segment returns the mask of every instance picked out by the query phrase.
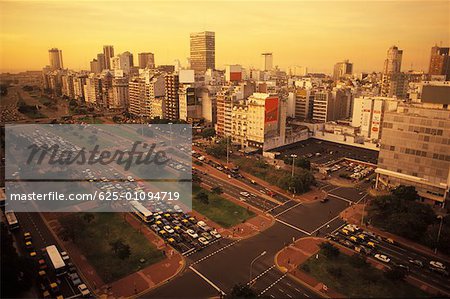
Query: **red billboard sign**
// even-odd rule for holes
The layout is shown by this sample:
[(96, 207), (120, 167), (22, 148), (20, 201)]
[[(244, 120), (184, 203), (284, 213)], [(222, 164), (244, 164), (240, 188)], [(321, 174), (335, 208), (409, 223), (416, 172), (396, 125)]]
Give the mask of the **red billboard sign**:
[(279, 101), (278, 97), (270, 97), (266, 99), (265, 104), (265, 124), (278, 122), (279, 106)]

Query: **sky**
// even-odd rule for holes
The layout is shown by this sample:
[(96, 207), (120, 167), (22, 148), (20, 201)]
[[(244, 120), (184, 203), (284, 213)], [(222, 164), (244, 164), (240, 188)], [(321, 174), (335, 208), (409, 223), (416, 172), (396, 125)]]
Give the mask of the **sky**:
[(64, 66), (71, 69), (89, 69), (89, 63), (97, 54), (102, 52), (103, 45), (114, 44), (115, 54), (127, 51), (134, 53), (136, 65), (138, 52), (154, 52), (156, 64), (173, 64), (177, 58), (184, 66), (189, 55), (189, 33), (208, 30), (216, 32), (216, 68), (223, 68), (227, 64), (241, 64), (246, 67), (263, 68), (262, 52), (273, 52), (274, 65), (286, 70), (292, 65), (307, 66), (309, 71), (331, 73), (334, 63), (347, 59), (354, 63), (354, 72), (381, 71), (388, 47), (396, 44), (403, 52), (402, 70), (428, 70), (430, 52), (432, 45), (450, 46), (450, 1), (339, 1), (188, 1), (30, 1), (0, 0), (0, 72), (12, 72), (41, 69), (48, 64), (48, 49), (55, 47), (62, 50)]

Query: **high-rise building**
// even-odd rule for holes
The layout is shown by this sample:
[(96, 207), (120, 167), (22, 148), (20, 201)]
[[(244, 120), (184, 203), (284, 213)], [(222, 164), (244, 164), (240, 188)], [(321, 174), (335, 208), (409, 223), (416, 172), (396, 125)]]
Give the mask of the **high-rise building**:
[(190, 35), (190, 55), (191, 69), (202, 72), (206, 71), (208, 69), (215, 69), (215, 32), (205, 31), (204, 32), (192, 33)]
[(94, 58), (90, 63), (90, 69), (91, 73), (98, 73), (100, 72), (100, 68), (98, 60)]
[(128, 107), (129, 105), (129, 85), (128, 78), (126, 77), (115, 77), (112, 81), (112, 102), (110, 102), (110, 109), (124, 109)]
[(110, 60), (114, 57), (114, 47), (111, 45), (104, 45), (103, 47), (103, 51), (105, 64), (105, 68), (108, 69), (112, 69)]
[(336, 63), (334, 67), (333, 78), (336, 81), (340, 79), (349, 75), (352, 75), (353, 71), (353, 63), (350, 63), (349, 60), (344, 60), (344, 61)]
[(267, 71), (272, 70), (273, 66), (273, 54), (271, 53), (263, 53), (260, 55), (262, 55), (264, 63), (264, 70)]
[(228, 65), (226, 66), (225, 75), (225, 81), (230, 82), (238, 82), (242, 80), (242, 66), (240, 65)]
[(138, 53), (138, 58), (139, 68), (143, 69), (145, 68), (149, 68), (154, 69), (155, 67), (154, 54), (149, 52), (145, 52), (147, 53)]
[(442, 207), (449, 198), (450, 170), (450, 129), (450, 110), (425, 108), (418, 105), (400, 105), (396, 111), (385, 113), (382, 128), (380, 153), (378, 160), (376, 187), (380, 189), (389, 189), (401, 185), (409, 185), (415, 187), (419, 195), (426, 201)]
[(293, 95), (295, 103), (294, 113), (295, 117), (304, 120), (308, 120), (312, 119), (313, 111), (314, 93), (314, 89), (298, 88), (293, 92)]
[(407, 94), (408, 82), (408, 76), (401, 72), (401, 67), (403, 51), (398, 49), (399, 48), (395, 46), (388, 48), (387, 57), (385, 61), (384, 66), (382, 77), (381, 91), (381, 95), (385, 97), (396, 97), (402, 99), (406, 98)]
[(124, 74), (129, 74), (131, 69), (133, 66), (133, 54), (127, 51), (116, 56), (111, 58), (110, 62), (112, 62), (110, 66), (112, 70), (122, 70)]
[(97, 55), (98, 68), (101, 73), (104, 69), (109, 69), (106, 67), (105, 60), (106, 62), (105, 57), (105, 55), (103, 53), (100, 53), (98, 54)]
[(387, 57), (384, 64), (383, 74), (395, 73), (399, 73), (401, 70), (401, 66), (402, 60), (403, 50), (399, 50), (397, 46), (393, 46), (388, 49), (387, 53)]
[(441, 75), (445, 76), (445, 81), (450, 81), (450, 62), (449, 53), (450, 47), (441, 47), (437, 46), (432, 47), (429, 68), (429, 75)]
[(165, 96), (164, 101), (165, 113), (164, 118), (171, 120), (179, 120), (179, 78), (178, 74), (172, 73), (165, 75)]
[(62, 50), (58, 50), (57, 48), (53, 48), (48, 51), (49, 53), (49, 65), (51, 69), (55, 70), (62, 69), (63, 67)]

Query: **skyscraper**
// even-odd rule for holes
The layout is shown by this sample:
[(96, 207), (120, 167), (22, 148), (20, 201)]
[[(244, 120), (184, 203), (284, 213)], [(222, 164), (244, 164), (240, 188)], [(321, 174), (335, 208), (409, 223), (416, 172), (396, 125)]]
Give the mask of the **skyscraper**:
[(138, 53), (138, 60), (139, 68), (143, 69), (148, 67), (152, 69), (155, 68), (154, 55), (153, 53), (147, 52), (145, 53)]
[(107, 69), (111, 69), (110, 60), (113, 56), (114, 58), (114, 47), (111, 45), (104, 45), (103, 47), (103, 51), (105, 63), (105, 68)]
[(261, 54), (264, 60), (264, 69), (265, 71), (272, 70), (273, 66), (273, 57), (272, 53), (263, 53)]
[(401, 66), (403, 50), (399, 50), (397, 46), (393, 46), (388, 49), (387, 53), (387, 57), (384, 64), (383, 74), (398, 73), (401, 71)]
[(191, 69), (202, 72), (208, 69), (215, 69), (215, 32), (205, 31), (204, 32), (192, 33), (190, 35), (190, 53)]
[(446, 76), (445, 80), (450, 80), (450, 64), (449, 51), (449, 47), (440, 47), (436, 45), (436, 46), (432, 47), (429, 68), (429, 74), (432, 75), (444, 75)]
[(350, 60), (344, 60), (344, 61), (336, 63), (334, 67), (333, 78), (336, 81), (343, 77), (344, 77), (347, 75), (351, 75), (353, 70), (353, 64), (348, 61)]
[(387, 53), (387, 57), (385, 61), (384, 66), (382, 77), (381, 94), (382, 96), (389, 97), (406, 98), (407, 89), (408, 85), (408, 80), (407, 75), (401, 72), (401, 67), (402, 57), (403, 51), (399, 49), (395, 46), (393, 46), (388, 49)]
[(53, 48), (48, 51), (49, 53), (49, 64), (51, 69), (61, 69), (63, 68), (62, 51), (63, 50), (58, 50), (57, 48)]

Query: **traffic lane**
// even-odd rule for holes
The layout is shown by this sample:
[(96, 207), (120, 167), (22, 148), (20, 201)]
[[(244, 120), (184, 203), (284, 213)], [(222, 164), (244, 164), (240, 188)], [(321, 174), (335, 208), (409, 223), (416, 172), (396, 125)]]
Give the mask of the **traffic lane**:
[(241, 195), (240, 192), (249, 192), (246, 190), (231, 184), (223, 181), (218, 181), (210, 177), (205, 175), (201, 175), (202, 182), (212, 187), (216, 187), (217, 186), (222, 188), (223, 192), (235, 198), (236, 199), (245, 198), (245, 202), (246, 202), (262, 210), (268, 210), (273, 208), (277, 206), (277, 204), (269, 200), (262, 198), (256, 194), (252, 193), (247, 197)]
[(280, 281), (267, 291), (264, 294), (264, 296), (272, 298), (316, 298), (317, 295), (305, 287), (301, 286), (295, 281), (288, 276), (284, 276)]
[[(266, 268), (274, 264), (274, 257), (277, 252), (283, 248), (283, 244), (289, 244), (294, 239), (306, 236), (296, 230), (289, 228), (281, 224), (276, 223), (266, 230), (255, 236), (250, 239), (245, 239), (209, 258), (195, 265), (198, 270), (215, 283), (223, 290), (229, 290), (237, 283), (245, 283), (249, 282), (250, 263), (260, 254), (266, 250), (266, 254), (258, 259), (257, 262), (265, 264)], [(226, 274), (225, 276), (221, 269), (226, 269)]]
[(345, 202), (334, 198), (330, 198), (326, 203), (316, 202), (308, 204), (303, 205), (299, 205), (294, 207), (282, 214), (276, 217), (276, 218), (286, 222), (309, 232), (313, 231), (335, 217), (343, 210), (349, 205)]
[[(422, 256), (418, 256), (412, 257), (407, 255), (412, 255), (407, 252), (404, 253), (393, 250), (387, 247), (379, 243), (377, 251), (386, 255), (392, 259), (394, 263), (401, 264), (410, 267), (410, 275), (419, 279), (432, 285), (437, 285), (445, 290), (450, 291), (450, 287), (448, 279), (441, 275), (430, 270), (429, 271), (428, 264), (429, 260)], [(417, 259), (422, 261), (425, 266), (422, 268), (418, 267), (410, 263), (409, 264), (409, 259)]]
[(358, 202), (364, 196), (366, 192), (352, 187), (340, 187), (330, 190), (332, 191), (328, 191), (329, 194), (345, 198), (346, 199), (354, 202)]
[(276, 215), (283, 212), (288, 209), (289, 209), (298, 204), (298, 202), (294, 201), (290, 201), (281, 205), (275, 206), (271, 211), (270, 209), (270, 214), (275, 215)]
[(211, 298), (219, 295), (217, 290), (196, 274), (188, 268), (185, 272), (171, 280), (165, 284), (145, 294), (140, 298)]

